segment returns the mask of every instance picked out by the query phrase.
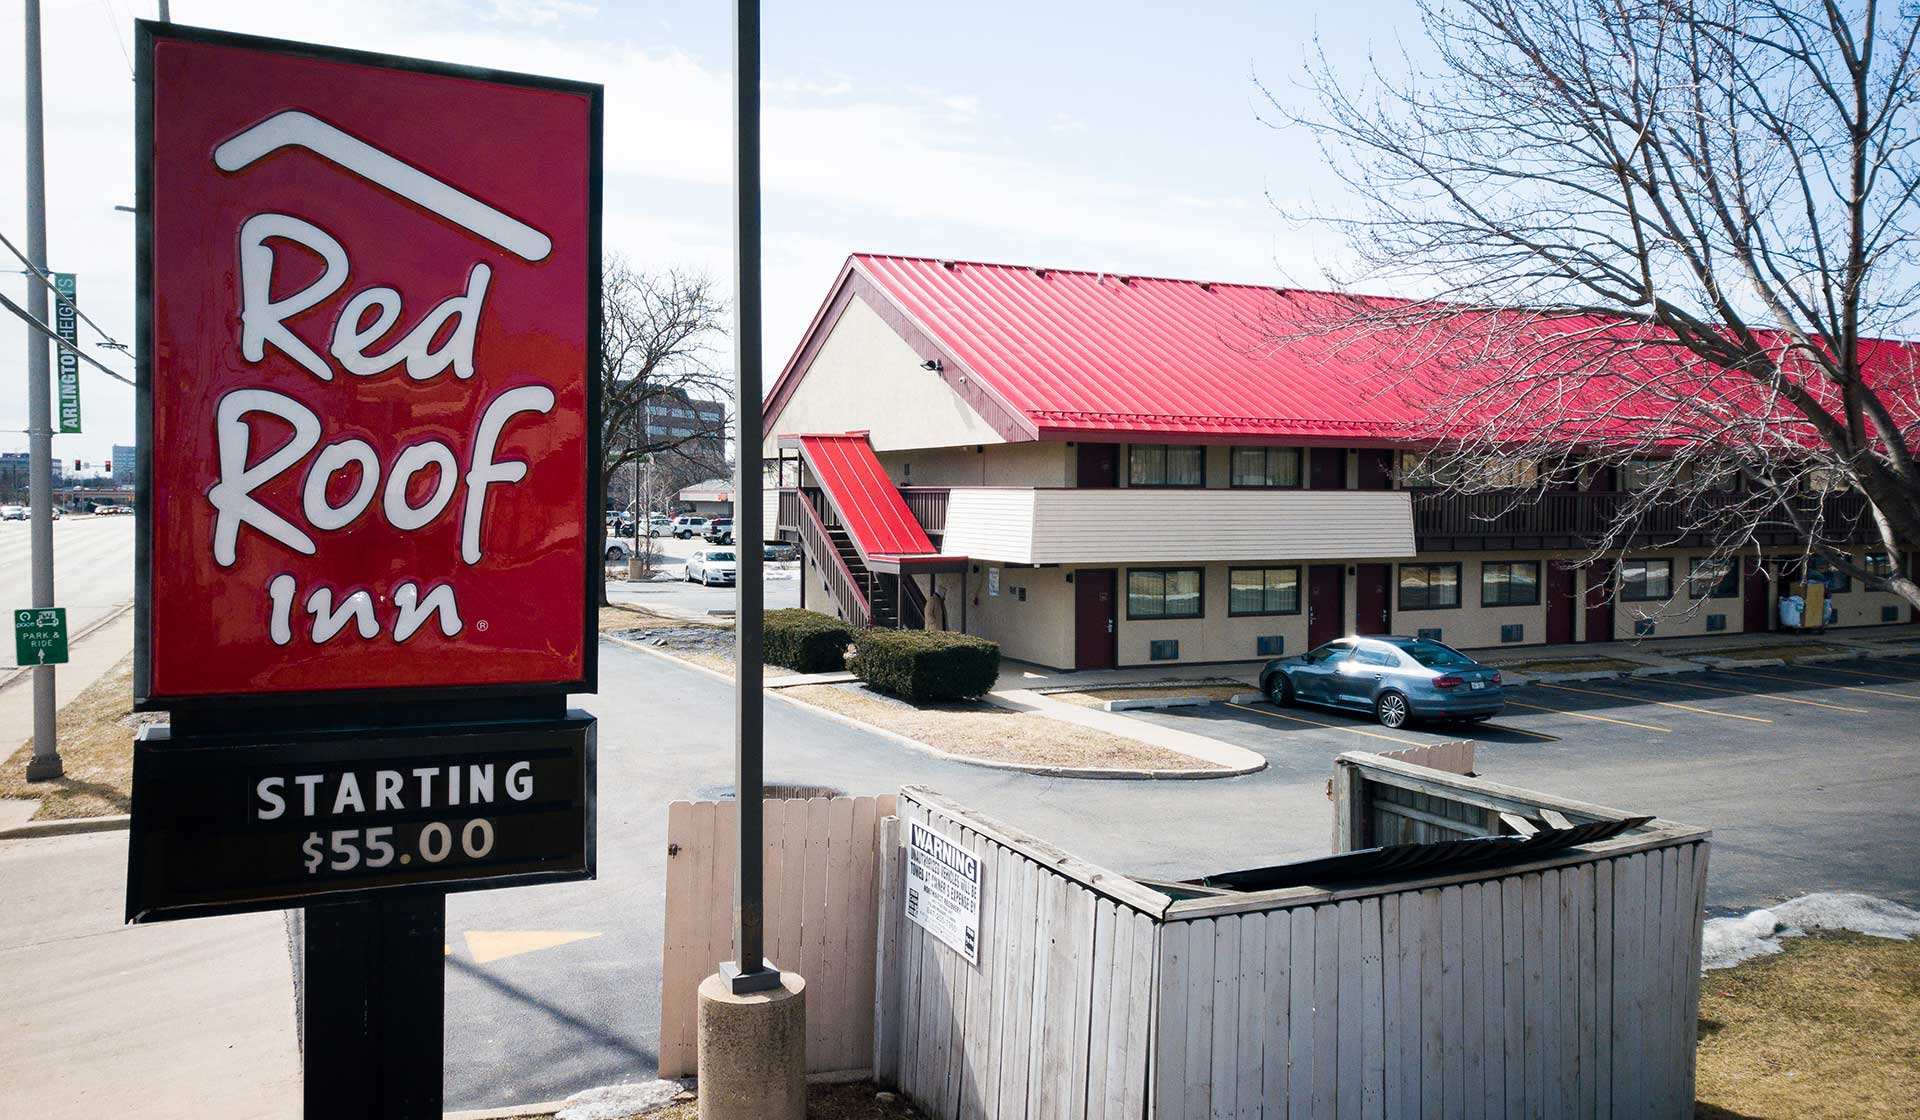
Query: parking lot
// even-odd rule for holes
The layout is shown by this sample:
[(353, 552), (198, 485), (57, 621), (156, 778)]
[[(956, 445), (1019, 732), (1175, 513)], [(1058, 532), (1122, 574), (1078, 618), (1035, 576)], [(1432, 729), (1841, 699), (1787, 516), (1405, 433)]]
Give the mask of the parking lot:
[(1817, 889), (1861, 890), (1911, 902), (1920, 897), (1920, 866), (1892, 855), (1898, 840), (1920, 826), (1920, 659), (1878, 659), (1509, 688), (1507, 710), (1490, 723), (1474, 725), (1421, 724), (1391, 731), (1358, 714), (1301, 706), (1278, 708), (1265, 702), (1131, 714), (1137, 717), (1244, 745), (1263, 754), (1277, 776), (1310, 780), (1327, 775), (1333, 757), (1346, 750), (1384, 751), (1460, 738), (1477, 741), (1477, 769), (1489, 778), (1714, 828), (1716, 896), (1752, 897)]

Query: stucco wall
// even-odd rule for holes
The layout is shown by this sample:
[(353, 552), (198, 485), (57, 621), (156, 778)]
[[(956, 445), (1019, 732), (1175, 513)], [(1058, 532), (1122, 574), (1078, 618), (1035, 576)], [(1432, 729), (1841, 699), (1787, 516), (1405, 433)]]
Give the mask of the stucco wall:
[[(999, 642), (1003, 657), (1056, 668), (1070, 668), (1073, 663), (1074, 593), (1061, 568), (1012, 568), (975, 561), (966, 575), (965, 632)], [(938, 576), (940, 588), (947, 594), (949, 627), (958, 630), (961, 624), (961, 574), (949, 573)], [(988, 594), (988, 568), (1000, 568), (999, 596)], [(1026, 590), (1025, 602), (1016, 593), (1020, 587)]]
[(766, 432), (765, 457), (777, 455), (777, 435), (868, 430), (876, 450), (999, 443), (1002, 437), (932, 371), (921, 368), (922, 358), (859, 297), (849, 302), (785, 407)]

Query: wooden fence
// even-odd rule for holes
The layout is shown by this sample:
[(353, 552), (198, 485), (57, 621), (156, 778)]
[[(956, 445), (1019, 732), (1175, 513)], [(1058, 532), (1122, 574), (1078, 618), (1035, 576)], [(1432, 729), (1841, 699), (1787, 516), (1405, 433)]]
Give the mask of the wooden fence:
[[(808, 1072), (812, 1075), (861, 1075), (873, 1069), (876, 912), (876, 844), (879, 820), (895, 813), (896, 798), (889, 795), (765, 801), (765, 953), (779, 967), (796, 970), (807, 980)], [(699, 982), (732, 956), (732, 911), (736, 832), (736, 802), (672, 802), (668, 808), (668, 854), (658, 1075), (667, 1079), (696, 1073), (696, 993)]]
[[(882, 838), (883, 888), (876, 1077), (899, 1088), (934, 1120), (1096, 1118), (1674, 1117), (1691, 1115), (1700, 928), (1707, 864), (1707, 832), (1656, 820), (1604, 841), (1558, 851), (1524, 864), (1333, 889), (1302, 887), (1244, 893), (1160, 883), (1161, 891), (1103, 870), (919, 788), (905, 789), (899, 809), (985, 860), (977, 967), (899, 916), (898, 837), (890, 824)], [(1540, 822), (1623, 819), (1621, 812), (1370, 755), (1340, 758), (1334, 787), (1349, 836), (1398, 790), (1461, 807), (1489, 832), (1511, 830), (1511, 818)]]
[[(899, 821), (890, 822), (882, 840), (881, 967), (876, 1015), (876, 1079), (897, 1086), (934, 1120), (962, 1117), (1142, 1117), (1148, 1098), (1146, 1058), (1155, 967), (1155, 918), (1172, 900), (1120, 876), (1085, 863), (1035, 838), (969, 811), (922, 787), (902, 790)], [(917, 821), (983, 860), (979, 963), (974, 966), (901, 914), (905, 872), (900, 842), (909, 821)]]

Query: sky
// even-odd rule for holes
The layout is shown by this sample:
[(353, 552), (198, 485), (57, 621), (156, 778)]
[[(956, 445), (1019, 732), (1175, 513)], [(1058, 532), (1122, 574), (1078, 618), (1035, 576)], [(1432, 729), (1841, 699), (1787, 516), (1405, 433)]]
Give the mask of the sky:
[[(1364, 67), (1368, 47), (1389, 47), (1411, 4), (1400, 0), (1330, 3), (1224, 0), (1200, 7), (1124, 0), (933, 4), (767, 0), (763, 17), (764, 364), (769, 382), (785, 362), (848, 253), (880, 252), (1254, 283), (1313, 284), (1342, 247), (1328, 232), (1288, 224), (1269, 199), (1326, 201), (1336, 189), (1310, 137), (1261, 123), (1265, 102), (1254, 77), (1290, 92), (1317, 37), (1336, 64)], [(554, 0), (174, 0), (175, 22), (602, 83), (607, 87), (604, 244), (637, 268), (703, 270), (731, 293), (731, 4)], [(132, 21), (155, 10), (132, 0), (43, 0), (50, 267), (78, 274), (78, 306), (121, 342), (134, 343), (134, 218), (113, 208), (133, 203)], [(21, 3), (0, 3), (0, 232), (24, 248), (25, 214)], [(98, 464), (133, 437), (133, 390), (82, 367), (83, 434), (54, 437), (57, 459)], [(26, 330), (10, 314), (0, 321), (0, 451), (26, 448)], [(11, 260), (0, 266), (0, 291), (23, 302), (26, 280)], [(99, 348), (83, 326), (90, 353), (131, 377), (132, 358)]]

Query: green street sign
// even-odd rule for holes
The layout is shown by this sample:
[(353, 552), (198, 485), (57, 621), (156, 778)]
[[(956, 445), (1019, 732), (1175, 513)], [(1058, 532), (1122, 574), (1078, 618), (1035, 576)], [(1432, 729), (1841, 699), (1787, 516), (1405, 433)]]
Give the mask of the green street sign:
[(24, 608), (13, 611), (17, 662), (22, 666), (64, 663), (68, 661), (68, 644), (65, 608)]
[(78, 345), (77, 312), (74, 300), (77, 291), (75, 274), (56, 272), (51, 274), (54, 280), (57, 296), (54, 316), (56, 332), (61, 340), (69, 345), (56, 347), (58, 395), (58, 431), (63, 434), (81, 433), (81, 412), (78, 355), (69, 347)]

